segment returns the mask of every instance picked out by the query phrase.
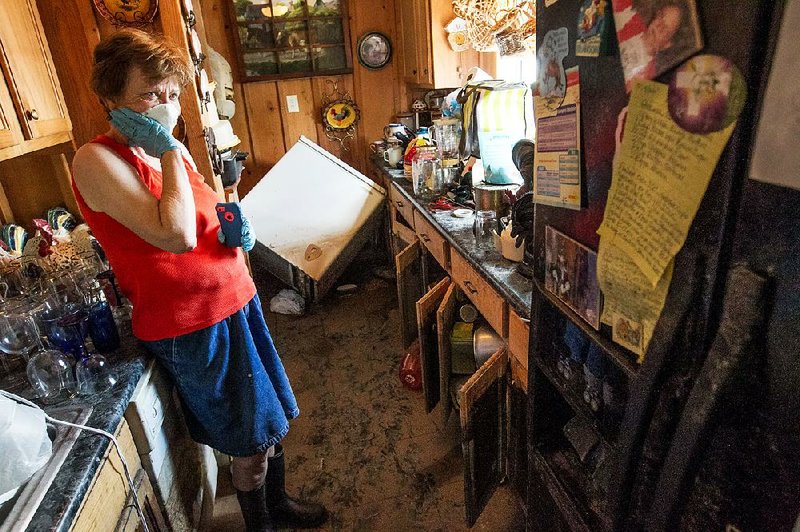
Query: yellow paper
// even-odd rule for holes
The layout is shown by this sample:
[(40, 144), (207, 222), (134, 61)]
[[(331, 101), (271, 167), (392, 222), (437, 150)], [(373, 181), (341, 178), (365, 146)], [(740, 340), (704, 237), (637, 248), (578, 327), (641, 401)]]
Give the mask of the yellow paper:
[(705, 135), (692, 134), (682, 129), (671, 119), (667, 107), (668, 86), (655, 82), (643, 81), (636, 84), (631, 94), (622, 143), (614, 171), (603, 222), (598, 231), (607, 244), (612, 244), (628, 255), (645, 276), (651, 286), (656, 286), (684, 242), (718, 160), (735, 126), (735, 122), (721, 131)]
[(673, 260), (669, 263), (664, 273), (655, 286), (651, 286), (650, 281), (628, 255), (621, 249), (601, 237), (597, 260), (598, 282), (604, 297), (603, 313), (600, 320), (613, 327), (613, 340), (639, 355), (641, 360), (649, 342), (655, 324), (663, 309), (673, 273)]

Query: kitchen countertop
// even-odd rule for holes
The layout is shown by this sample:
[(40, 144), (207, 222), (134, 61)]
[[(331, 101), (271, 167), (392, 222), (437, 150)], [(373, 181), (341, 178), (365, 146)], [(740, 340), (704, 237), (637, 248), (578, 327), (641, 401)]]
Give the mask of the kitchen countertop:
[(533, 285), (532, 280), (518, 273), (517, 264), (504, 258), (496, 249), (484, 250), (477, 247), (472, 231), (473, 218), (455, 218), (450, 211), (431, 211), (413, 195), (413, 188), (411, 182), (403, 176), (403, 171), (388, 168), (376, 159), (372, 162), (383, 174), (406, 198), (443, 236), (454, 249), (465, 258), (480, 275), (507, 301), (512, 309), (523, 318), (530, 319)]
[[(30, 531), (51, 530), (59, 532), (69, 530), (96, 474), (103, 462), (103, 458), (110, 442), (105, 436), (82, 431), (74, 444), (44, 497), (26, 530)], [(45, 410), (54, 407), (60, 408), (74, 405), (87, 404), (94, 407), (85, 425), (112, 433), (117, 429), (135, 389), (144, 371), (146, 360), (146, 353), (131, 333), (129, 322), (120, 325), (121, 346), (114, 352), (106, 356), (117, 371), (118, 381), (109, 391), (91, 396), (80, 396), (75, 399), (45, 406)]]

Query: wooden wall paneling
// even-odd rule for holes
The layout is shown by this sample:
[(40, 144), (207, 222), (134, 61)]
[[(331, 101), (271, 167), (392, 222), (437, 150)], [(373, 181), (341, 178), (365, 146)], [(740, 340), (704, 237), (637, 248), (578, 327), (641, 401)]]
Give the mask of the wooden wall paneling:
[(255, 160), (255, 149), (252, 144), (248, 116), (248, 111), (244, 87), (237, 79), (238, 75), (233, 32), (237, 30), (230, 24), (228, 9), (231, 0), (195, 0), (194, 7), (196, 13), (200, 10), (203, 21), (203, 30), (207, 44), (227, 60), (232, 69), (234, 81), (233, 86), (236, 111), (234, 115), (230, 120), (234, 133), (238, 136), (241, 142), (235, 149), (250, 153), (250, 157), (245, 163), (241, 181), (238, 187), (238, 192), (242, 196), (254, 186), (267, 170), (268, 166)]
[[(332, 87), (328, 80), (336, 82), (340, 90), (348, 92), (355, 100), (353, 78), (350, 74), (333, 77), (317, 77), (311, 78), (315, 112), (317, 121), (316, 125), (319, 145), (351, 166), (362, 171), (364, 167), (362, 144), (358, 134), (361, 124), (356, 126), (356, 137), (344, 141), (349, 150), (344, 150), (339, 141), (327, 139), (321, 117), (323, 94), (330, 93)], [(361, 118), (363, 122), (364, 115), (362, 110)]]
[[(251, 156), (248, 175), (243, 175), (239, 187), (240, 196), (246, 194), (260, 179), (283, 155), (286, 151), (282, 126), (281, 113), (276, 82), (256, 82), (242, 85), (243, 102), (237, 102), (237, 116), (246, 113), (248, 120), (249, 133), (252, 151)], [(240, 130), (235, 130), (238, 136)]]
[(92, 55), (94, 48), (100, 41), (101, 37), (94, 11), (90, 2), (75, 0), (62, 0), (57, 9), (47, 0), (38, 0), (39, 11), (62, 90), (72, 123), (72, 132), (76, 147), (83, 145), (97, 135), (106, 131), (109, 127), (106, 114), (89, 85), (93, 60)]
[[(203, 123), (200, 102), (196, 90), (183, 90), (181, 97), (182, 116), (186, 124), (186, 129), (188, 133), (187, 146), (191, 153), (197, 166), (199, 173), (204, 176), (207, 183), (223, 197), (223, 188), (220, 177), (214, 174), (203, 133)], [(164, 34), (169, 36), (170, 40), (188, 52), (189, 46), (185, 24), (179, 0), (160, 0), (159, 5), (159, 11), (161, 24)]]
[[(316, 116), (311, 78), (300, 78), (277, 82), (280, 109), (283, 126), (284, 141), (287, 150), (293, 146), (302, 134), (314, 142), (318, 142), (318, 138), (316, 125), (319, 120)], [(286, 98), (291, 95), (296, 95), (299, 105), (299, 112), (289, 113), (287, 106)], [(251, 133), (255, 135), (254, 127), (251, 123)]]
[(15, 219), (14, 214), (12, 210), (7, 196), (4, 188), (2, 184), (2, 179), (0, 179), (0, 223), (5, 224), (14, 223)]
[[(393, 55), (389, 64), (384, 68), (377, 70), (368, 69), (360, 65), (355, 57), (353, 74), (354, 98), (362, 113), (362, 118), (358, 128), (359, 147), (362, 161), (370, 158), (369, 142), (383, 137), (383, 127), (394, 120), (394, 115), (403, 110), (406, 99), (406, 89), (402, 79), (402, 52), (400, 31), (396, 8), (401, 0), (382, 0), (372, 2), (351, 2), (349, 10), (352, 48), (357, 55), (357, 41), (367, 31), (378, 31), (386, 35), (392, 43)], [(365, 171), (366, 167), (362, 165), (361, 170)]]

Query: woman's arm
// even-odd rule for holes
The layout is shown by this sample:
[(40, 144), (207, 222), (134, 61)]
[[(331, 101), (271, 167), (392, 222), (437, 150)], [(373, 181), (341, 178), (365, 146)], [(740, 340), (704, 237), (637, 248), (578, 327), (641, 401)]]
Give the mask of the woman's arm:
[(73, 160), (73, 173), (76, 184), (87, 205), (93, 210), (106, 213), (149, 243), (161, 249), (174, 253), (182, 253), (194, 249), (197, 243), (195, 206), (191, 188), (179, 149), (165, 151), (161, 157), (163, 179), (161, 200), (156, 199), (141, 181), (134, 168), (110, 149), (100, 144), (89, 143), (79, 149)]

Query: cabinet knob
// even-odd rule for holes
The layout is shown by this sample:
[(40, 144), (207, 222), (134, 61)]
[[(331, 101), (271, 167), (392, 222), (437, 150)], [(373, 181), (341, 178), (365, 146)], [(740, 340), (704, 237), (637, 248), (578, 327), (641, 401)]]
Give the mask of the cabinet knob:
[(413, 75), (416, 75), (417, 74), (417, 70), (415, 69), (413, 69), (412, 72)]
[(39, 119), (39, 115), (36, 109), (31, 109), (27, 111), (26, 112), (26, 119), (30, 121), (31, 120), (37, 120)]

